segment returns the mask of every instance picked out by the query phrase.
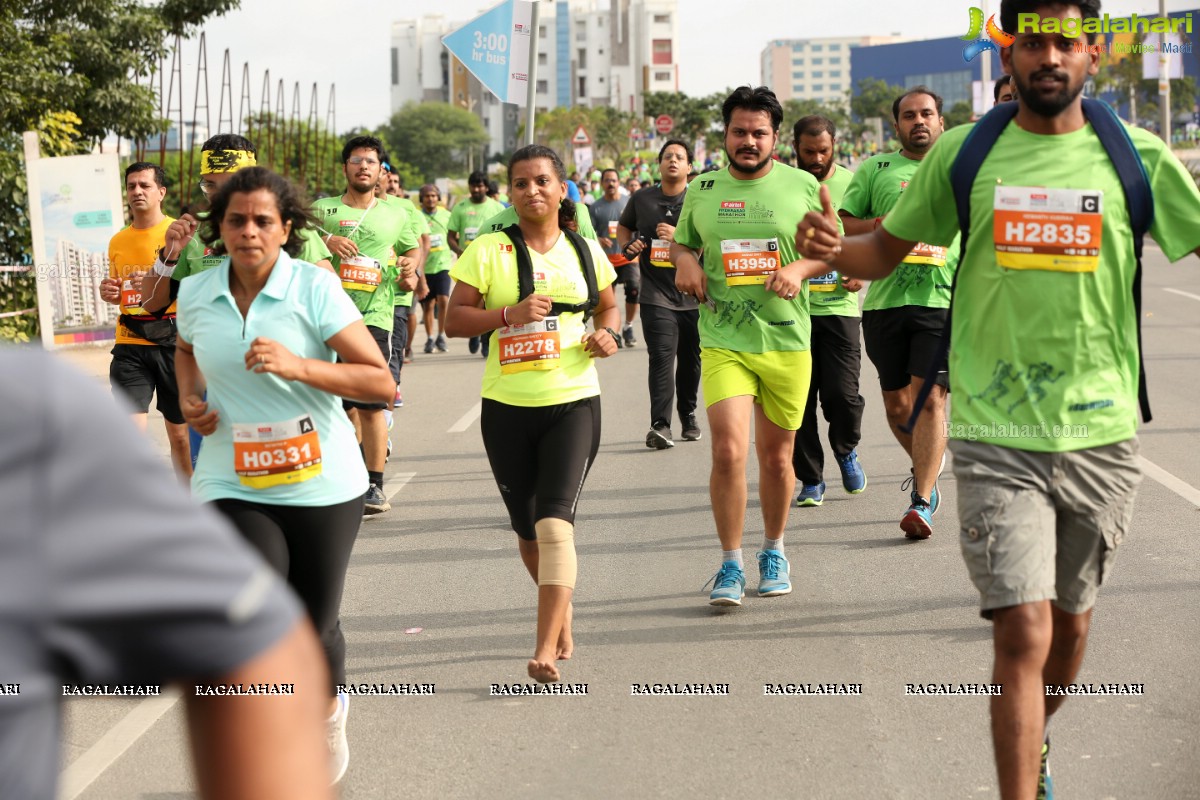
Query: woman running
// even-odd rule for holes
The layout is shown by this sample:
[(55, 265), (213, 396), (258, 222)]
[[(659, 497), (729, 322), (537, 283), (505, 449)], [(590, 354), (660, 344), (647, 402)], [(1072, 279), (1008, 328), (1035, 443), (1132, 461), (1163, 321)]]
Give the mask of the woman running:
[[(561, 679), (555, 660), (569, 659), (573, 650), (570, 604), (577, 573), (573, 522), (582, 485), (599, 448), (601, 422), (598, 377), (592, 359), (616, 353), (618, 316), (611, 286), (616, 274), (597, 244), (560, 227), (559, 207), (567, 193), (565, 167), (555, 151), (537, 144), (518, 149), (509, 164), (510, 196), (518, 215), (518, 225), (478, 237), (464, 252), (450, 272), (457, 283), (450, 298), (445, 332), (451, 337), (470, 337), (494, 330), (483, 381), (481, 425), (486, 452), (518, 540), (521, 558), (539, 588), (535, 654), (526, 667), (530, 677), (542, 683)], [(592, 333), (585, 328), (589, 315), (594, 315)]]
[(322, 641), (333, 685), (329, 734), (334, 783), (344, 774), (349, 758), (345, 732), (349, 698), (335, 689), (345, 682), (345, 643), (338, 619), (346, 569), (363, 514), (367, 477), (351, 423), (342, 410), (342, 396), (366, 402), (387, 402), (395, 389), (388, 367), (353, 303), (332, 273), (291, 257), (301, 247), (300, 231), (310, 224), (306, 206), (291, 183), (264, 168), (252, 167), (236, 172), (214, 198), (202, 234), (209, 246), (218, 240), (228, 258), (219, 266), (181, 282), (178, 301), (177, 379), (185, 421), (208, 439), (200, 452), (192, 482), (195, 498), (213, 504), (283, 576), (303, 601)]

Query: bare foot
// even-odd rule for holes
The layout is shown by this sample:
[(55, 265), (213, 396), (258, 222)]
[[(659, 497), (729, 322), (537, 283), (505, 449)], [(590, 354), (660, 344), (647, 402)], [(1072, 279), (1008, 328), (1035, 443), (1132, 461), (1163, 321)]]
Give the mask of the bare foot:
[(569, 660), (573, 653), (573, 638), (572, 634), (573, 604), (568, 604), (563, 626), (561, 630), (556, 653), (556, 660)]
[(540, 683), (554, 683), (560, 681), (560, 674), (557, 668), (552, 662), (542, 661), (531, 659), (528, 663), (527, 668), (528, 676)]

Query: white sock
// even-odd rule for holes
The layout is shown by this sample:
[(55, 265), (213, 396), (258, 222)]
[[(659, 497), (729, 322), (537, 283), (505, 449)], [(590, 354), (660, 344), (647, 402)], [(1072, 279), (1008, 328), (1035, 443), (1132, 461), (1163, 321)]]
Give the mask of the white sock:
[(763, 550), (772, 550), (777, 551), (782, 555), (784, 552), (784, 545), (783, 536), (777, 539), (764, 538)]
[(740, 548), (733, 550), (723, 550), (723, 562), (733, 561), (737, 563), (739, 567), (743, 566), (742, 550)]

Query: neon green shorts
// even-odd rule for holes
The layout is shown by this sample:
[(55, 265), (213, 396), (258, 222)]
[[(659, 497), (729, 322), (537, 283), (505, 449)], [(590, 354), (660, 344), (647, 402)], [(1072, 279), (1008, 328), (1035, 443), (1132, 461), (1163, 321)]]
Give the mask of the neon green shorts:
[(811, 353), (807, 351), (776, 351), (764, 353), (750, 353), (717, 348), (701, 348), (702, 369), (701, 378), (706, 407), (729, 398), (747, 395), (754, 396), (771, 422), (786, 430), (796, 430), (800, 428), (808, 395), (811, 375)]

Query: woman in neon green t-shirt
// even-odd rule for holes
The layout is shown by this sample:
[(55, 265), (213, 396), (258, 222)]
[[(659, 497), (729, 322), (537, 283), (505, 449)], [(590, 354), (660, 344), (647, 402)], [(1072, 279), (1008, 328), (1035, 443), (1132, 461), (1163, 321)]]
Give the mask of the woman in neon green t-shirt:
[[(574, 542), (574, 516), (582, 485), (598, 451), (600, 436), (599, 381), (592, 358), (609, 356), (618, 350), (613, 326), (620, 322), (611, 286), (616, 274), (598, 244), (560, 229), (559, 207), (566, 195), (566, 172), (560, 157), (549, 148), (533, 144), (517, 151), (509, 164), (510, 194), (518, 215), (517, 229), (481, 235), (469, 245), (450, 272), (457, 283), (450, 298), (445, 332), (454, 338), (489, 334), (493, 339), (483, 380), (481, 425), (485, 448), (519, 542), (520, 557), (538, 585), (537, 639), (534, 655), (526, 667), (530, 677), (542, 683), (560, 679), (556, 661), (570, 658), (573, 650), (570, 606), (577, 570)], [(518, 259), (521, 250), (528, 252), (532, 293), (521, 298)], [(596, 290), (590, 288), (580, 258), (590, 254)], [(585, 330), (587, 312), (594, 311), (593, 332)]]

